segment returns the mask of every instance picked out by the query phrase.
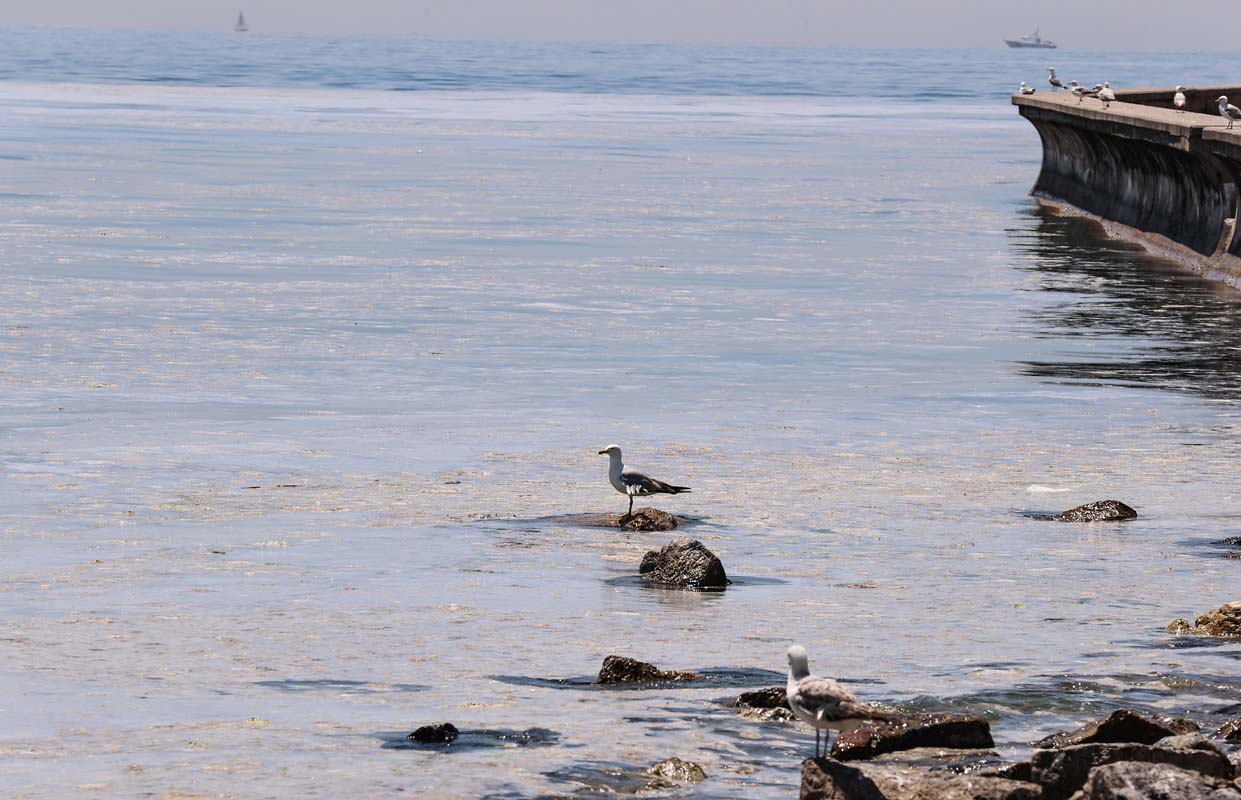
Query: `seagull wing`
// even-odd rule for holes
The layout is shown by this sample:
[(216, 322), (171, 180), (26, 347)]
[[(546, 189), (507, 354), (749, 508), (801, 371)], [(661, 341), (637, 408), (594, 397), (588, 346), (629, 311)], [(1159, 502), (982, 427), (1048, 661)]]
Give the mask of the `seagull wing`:
[(879, 719), (897, 716), (891, 712), (881, 711), (865, 704), (836, 681), (815, 676), (808, 676), (797, 682), (797, 699), (803, 707), (824, 721), (833, 721), (874, 718)]
[(629, 494), (636, 495), (643, 495), (661, 493), (676, 494), (691, 491), (689, 487), (675, 486), (653, 478), (635, 470), (623, 470), (620, 476), (620, 480), (627, 489)]

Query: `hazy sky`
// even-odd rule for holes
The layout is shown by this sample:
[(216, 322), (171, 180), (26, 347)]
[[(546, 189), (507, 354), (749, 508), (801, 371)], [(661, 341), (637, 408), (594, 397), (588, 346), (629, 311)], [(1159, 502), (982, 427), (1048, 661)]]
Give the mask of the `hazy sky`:
[(1064, 47), (1114, 49), (1234, 49), (1241, 9), (1236, 0), (1185, 0), (1177, 3), (1111, 0), (941, 0), (877, 0), (870, 2), (831, 0), (0, 0), (0, 25), (59, 25), (79, 27), (229, 29), (239, 9), (244, 10), (253, 31), (476, 38), (557, 39), (604, 41), (688, 41), (903, 46), (1002, 47), (1000, 39), (1025, 34), (1037, 27)]

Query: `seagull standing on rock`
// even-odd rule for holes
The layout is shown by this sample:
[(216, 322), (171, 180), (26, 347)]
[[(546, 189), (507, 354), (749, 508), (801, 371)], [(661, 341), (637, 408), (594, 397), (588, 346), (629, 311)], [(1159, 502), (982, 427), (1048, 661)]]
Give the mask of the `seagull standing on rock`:
[(633, 500), (635, 496), (645, 496), (658, 493), (677, 494), (691, 491), (690, 487), (672, 485), (633, 470), (626, 469), (622, 461), (622, 452), (618, 445), (613, 444), (598, 452), (601, 454), (608, 454), (610, 459), (608, 478), (615, 491), (629, 496), (629, 506), (626, 517), (633, 513)]
[(1241, 119), (1241, 109), (1233, 105), (1229, 104), (1227, 96), (1220, 96), (1217, 100), (1220, 115), (1228, 119), (1227, 129), (1232, 129), (1236, 120)]
[(1056, 76), (1054, 67), (1048, 67), (1049, 76), (1048, 79), (1048, 83), (1053, 87), (1053, 91), (1059, 91), (1059, 89), (1064, 87), (1064, 85)]
[(1173, 104), (1177, 111), (1182, 113), (1186, 104), (1186, 99), (1183, 86), (1177, 86), (1175, 89), (1175, 93), (1173, 99)]
[(827, 730), (821, 754), (826, 757), (830, 740), (831, 730), (851, 730), (867, 720), (880, 720), (901, 717), (898, 713), (880, 710), (865, 704), (834, 680), (810, 675), (807, 650), (798, 645), (792, 645), (786, 650), (789, 668), (786, 692), (788, 704), (797, 718), (813, 726), (816, 732), (816, 744), (815, 757), (820, 757), (819, 730)]

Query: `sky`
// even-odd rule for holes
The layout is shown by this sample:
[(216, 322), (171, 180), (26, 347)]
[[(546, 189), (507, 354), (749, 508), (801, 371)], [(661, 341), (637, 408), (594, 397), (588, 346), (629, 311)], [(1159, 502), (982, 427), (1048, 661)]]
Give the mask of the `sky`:
[[(1233, 49), (1241, 8), (1235, 0), (1187, 0), (1173, 4), (1143, 0), (939, 0), (875, 0), (866, 3), (847, 0), (0, 0), (0, 26), (35, 25), (118, 28), (230, 29), (239, 10), (244, 10), (252, 31), (349, 35), (423, 36), (453, 38), (651, 42), (701, 42), (923, 47), (1003, 47), (1001, 39), (1028, 34), (1036, 27), (1063, 47), (1126, 50)], [(1175, 24), (1171, 24), (1169, 8), (1176, 9)]]

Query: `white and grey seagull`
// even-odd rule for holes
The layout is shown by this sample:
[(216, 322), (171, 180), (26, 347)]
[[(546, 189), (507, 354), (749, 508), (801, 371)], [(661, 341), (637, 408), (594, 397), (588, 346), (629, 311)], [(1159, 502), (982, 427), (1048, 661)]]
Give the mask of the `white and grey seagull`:
[(880, 720), (901, 717), (898, 713), (877, 709), (864, 703), (834, 680), (810, 675), (807, 651), (799, 645), (791, 645), (787, 651), (789, 669), (786, 692), (789, 706), (797, 718), (813, 726), (816, 732), (816, 744), (815, 757), (819, 757), (819, 730), (827, 730), (822, 752), (823, 756), (827, 755), (832, 730), (851, 730), (867, 720)]
[(1070, 84), (1072, 93), (1079, 98), (1079, 103), (1083, 102), (1084, 97), (1091, 96), (1097, 96), (1098, 91), (1102, 89), (1101, 84), (1096, 88), (1088, 88), (1079, 84), (1075, 81)]
[(601, 454), (608, 454), (610, 459), (608, 476), (609, 481), (615, 490), (629, 497), (629, 507), (626, 515), (632, 514), (634, 497), (663, 493), (674, 494), (690, 492), (690, 487), (673, 485), (656, 479), (634, 470), (626, 469), (622, 461), (622, 452), (618, 445), (613, 444), (598, 452)]
[(1116, 97), (1108, 82), (1105, 81), (1102, 85), (1096, 96), (1103, 104), (1104, 108), (1108, 108), (1111, 102), (1116, 102)]
[(1035, 94), (1035, 89), (1027, 85), (1025, 81), (1020, 81), (1019, 93), (1026, 96)]
[(1048, 79), (1048, 83), (1053, 87), (1053, 91), (1058, 91), (1059, 89), (1064, 87), (1064, 85), (1056, 76), (1054, 67), (1048, 67), (1049, 76)]
[(1217, 100), (1220, 115), (1228, 119), (1227, 129), (1232, 129), (1236, 120), (1241, 119), (1241, 109), (1233, 105), (1229, 104), (1227, 96), (1220, 96)]
[(1175, 89), (1175, 93), (1173, 99), (1173, 104), (1176, 110), (1182, 113), (1186, 103), (1186, 99), (1183, 86), (1177, 86)]

